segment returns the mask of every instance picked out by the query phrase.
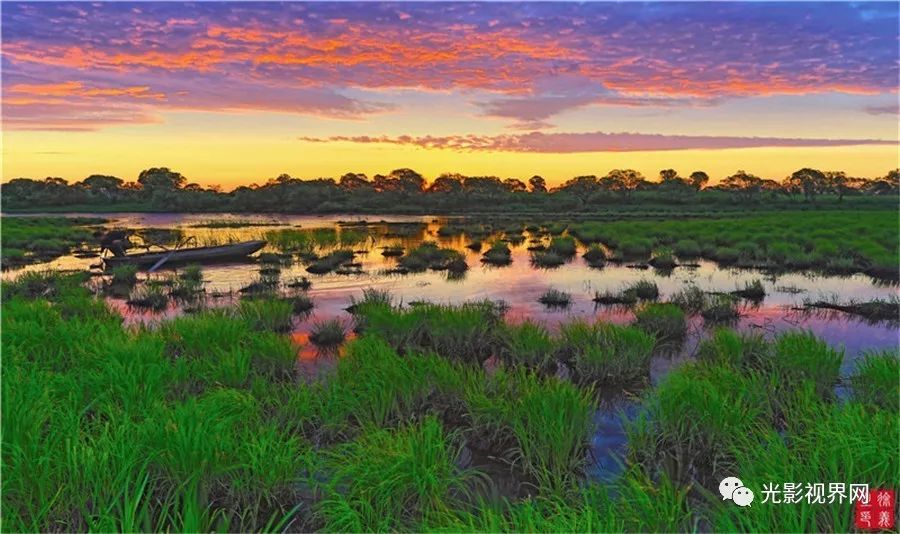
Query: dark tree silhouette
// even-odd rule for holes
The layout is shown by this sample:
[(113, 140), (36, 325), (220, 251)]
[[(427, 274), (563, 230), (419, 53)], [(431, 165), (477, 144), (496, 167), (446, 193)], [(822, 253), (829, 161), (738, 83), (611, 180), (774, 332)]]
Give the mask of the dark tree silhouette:
[[(60, 176), (42, 179), (16, 178), (2, 185), (3, 207), (9, 209), (32, 209), (44, 206), (93, 205), (106, 207), (121, 202), (124, 209), (150, 209), (184, 211), (291, 212), (297, 213), (380, 212), (402, 211), (412, 213), (426, 213), (524, 209), (556, 213), (567, 210), (591, 210), (594, 205), (637, 202), (658, 205), (684, 202), (683, 195), (692, 190), (700, 190), (695, 199), (698, 204), (708, 204), (758, 201), (762, 196), (774, 203), (795, 203), (793, 198), (779, 199), (782, 194), (803, 195), (809, 200), (825, 195), (837, 202), (844, 202), (846, 196), (874, 195), (897, 195), (900, 191), (900, 171), (894, 169), (873, 180), (849, 176), (843, 171), (822, 172), (811, 168), (801, 169), (779, 183), (740, 170), (713, 187), (704, 187), (711, 178), (703, 171), (694, 171), (687, 180), (671, 169), (661, 170), (659, 181), (648, 181), (637, 171), (617, 168), (602, 178), (593, 175), (577, 176), (548, 192), (542, 176), (532, 176), (525, 185), (520, 179), (444, 173), (427, 187), (424, 177), (412, 169), (402, 168), (385, 175), (377, 175), (370, 181), (362, 173), (346, 173), (338, 180), (330, 178), (303, 179), (284, 174), (268, 179), (261, 185), (242, 186), (226, 194), (217, 188), (190, 183), (178, 172), (163, 167), (143, 170), (135, 182), (124, 182), (118, 177), (96, 174), (72, 185)], [(602, 192), (622, 194), (618, 199)]]
[(428, 191), (432, 193), (439, 193), (458, 194), (463, 192), (464, 186), (464, 181), (466, 177), (459, 174), (452, 173), (445, 173), (438, 176), (429, 187)]
[(366, 175), (362, 173), (346, 173), (340, 177), (338, 185), (342, 190), (349, 191), (354, 191), (371, 188), (372, 184), (368, 179)]
[(529, 180), (529, 184), (531, 192), (536, 193), (546, 193), (548, 190), (545, 179), (538, 175), (533, 175)]
[(508, 192), (527, 192), (527, 187), (525, 183), (518, 179), (514, 178), (509, 178), (502, 181), (504, 189)]
[(595, 175), (585, 175), (576, 177), (569, 180), (560, 186), (557, 190), (569, 193), (578, 198), (582, 205), (586, 205), (594, 195), (600, 190), (599, 181)]
[(793, 173), (789, 178), (790, 185), (795, 188), (799, 187), (803, 194), (805, 199), (809, 201), (814, 201), (816, 196), (825, 191), (827, 182), (825, 174), (819, 170), (808, 168), (803, 168)]
[(691, 184), (696, 191), (702, 190), (708, 183), (710, 179), (707, 173), (703, 171), (695, 171), (691, 173), (689, 180)]
[(139, 175), (137, 182), (146, 190), (150, 191), (157, 190), (172, 190), (181, 188), (187, 181), (185, 177), (179, 173), (171, 170), (165, 166), (160, 168), (152, 168), (143, 170)]
[(738, 170), (735, 174), (727, 177), (721, 182), (724, 189), (729, 190), (735, 193), (737, 197), (745, 200), (749, 202), (753, 200), (756, 195), (762, 190), (763, 180), (755, 175), (748, 173), (742, 170)]

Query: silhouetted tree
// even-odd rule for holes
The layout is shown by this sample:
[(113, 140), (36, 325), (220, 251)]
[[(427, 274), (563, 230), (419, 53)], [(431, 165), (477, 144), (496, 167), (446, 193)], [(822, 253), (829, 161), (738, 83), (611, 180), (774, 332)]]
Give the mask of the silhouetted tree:
[(165, 166), (160, 168), (152, 168), (141, 171), (137, 181), (146, 191), (151, 192), (155, 190), (173, 190), (181, 188), (187, 181), (185, 177), (179, 173), (171, 170)]
[(796, 188), (798, 185), (807, 201), (814, 201), (815, 197), (826, 189), (826, 178), (825, 174), (818, 170), (809, 168), (804, 168), (792, 173), (789, 179), (791, 186)]
[(688, 181), (678, 175), (677, 171), (673, 169), (666, 169), (659, 172), (660, 180), (659, 186), (660, 190), (668, 194), (679, 196), (683, 195), (691, 191), (692, 187)]
[(458, 194), (463, 192), (464, 186), (464, 181), (466, 177), (460, 174), (452, 173), (445, 173), (438, 176), (428, 188), (428, 192), (439, 193)]
[(538, 175), (533, 175), (529, 180), (529, 184), (531, 192), (536, 193), (547, 193), (547, 187), (546, 182), (544, 178)]
[(527, 187), (525, 183), (518, 179), (514, 178), (509, 178), (504, 180), (503, 180), (502, 184), (505, 190), (512, 193), (519, 192), (527, 192)]
[(640, 172), (630, 169), (616, 169), (609, 172), (606, 177), (610, 183), (628, 197), (644, 182), (646, 182), (645, 178)]
[(702, 171), (694, 171), (690, 176), (690, 182), (693, 188), (697, 191), (702, 190), (708, 183), (710, 178), (706, 172)]
[(751, 202), (755, 196), (762, 190), (762, 179), (752, 174), (739, 170), (734, 174), (725, 178), (721, 185), (727, 190), (734, 192), (737, 197)]
[(338, 185), (342, 190), (349, 191), (355, 191), (370, 188), (372, 185), (365, 174), (361, 173), (346, 173), (340, 177)]
[(388, 176), (387, 180), (394, 185), (394, 190), (405, 196), (411, 195), (415, 193), (421, 193), (424, 189), (426, 183), (424, 177), (414, 170), (406, 168), (393, 170)]
[(494, 201), (504, 192), (504, 188), (500, 179), (495, 176), (473, 176), (466, 177), (463, 183), (466, 193), (472, 197), (481, 201)]
[(125, 181), (115, 176), (101, 175), (95, 174), (87, 177), (82, 182), (90, 191), (107, 195), (112, 193), (121, 188)]
[(599, 181), (595, 175), (576, 176), (567, 181), (558, 188), (558, 190), (572, 195), (579, 199), (582, 205), (586, 205), (594, 194), (600, 190)]

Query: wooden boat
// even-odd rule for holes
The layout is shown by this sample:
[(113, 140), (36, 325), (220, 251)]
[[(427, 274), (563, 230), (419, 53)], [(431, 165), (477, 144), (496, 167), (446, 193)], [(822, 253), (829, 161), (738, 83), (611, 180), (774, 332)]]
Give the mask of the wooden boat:
[(254, 240), (226, 245), (175, 249), (165, 251), (130, 254), (123, 256), (110, 256), (102, 259), (107, 267), (129, 264), (147, 267), (173, 263), (199, 263), (243, 258), (260, 250), (266, 245), (266, 241), (260, 240)]

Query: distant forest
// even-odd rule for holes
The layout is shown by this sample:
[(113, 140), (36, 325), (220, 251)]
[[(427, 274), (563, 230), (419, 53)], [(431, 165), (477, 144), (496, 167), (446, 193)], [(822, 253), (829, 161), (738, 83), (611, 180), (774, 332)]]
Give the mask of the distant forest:
[(709, 185), (710, 178), (704, 171), (695, 171), (685, 178), (670, 168), (660, 171), (658, 178), (652, 181), (635, 170), (615, 170), (602, 177), (592, 175), (578, 176), (550, 189), (542, 176), (534, 176), (526, 181), (514, 178), (444, 174), (429, 183), (416, 171), (404, 168), (370, 178), (364, 174), (348, 173), (338, 178), (298, 179), (284, 173), (262, 185), (241, 186), (229, 192), (192, 183), (178, 172), (162, 167), (143, 170), (133, 183), (114, 176), (92, 175), (74, 184), (56, 176), (39, 180), (16, 178), (2, 185), (2, 206), (4, 210), (72, 209), (78, 210), (278, 212), (289, 213), (435, 213), (503, 211), (592, 211), (604, 206), (613, 207), (654, 204), (681, 206), (772, 206), (793, 205), (842, 204), (845, 197), (878, 196), (896, 196), (900, 187), (900, 170), (891, 170), (883, 177), (871, 179), (851, 177), (844, 172), (821, 171), (809, 168), (800, 169), (781, 181), (765, 179), (740, 170), (715, 185)]

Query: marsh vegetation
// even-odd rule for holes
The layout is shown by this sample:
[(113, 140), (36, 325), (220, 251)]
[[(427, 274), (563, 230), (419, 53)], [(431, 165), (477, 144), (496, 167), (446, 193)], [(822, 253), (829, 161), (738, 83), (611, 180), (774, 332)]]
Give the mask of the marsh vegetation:
[[(716, 498), (719, 479), (737, 471), (747, 480), (794, 479), (864, 480), (874, 487), (895, 483), (897, 455), (885, 454), (883, 436), (896, 434), (900, 409), (896, 351), (865, 354), (844, 379), (840, 371), (845, 354), (805, 331), (787, 331), (770, 339), (719, 328), (703, 341), (695, 357), (653, 385), (649, 366), (657, 345), (683, 334), (684, 312), (673, 304), (645, 303), (630, 326), (574, 319), (553, 332), (536, 323), (510, 324), (505, 306), (487, 300), (456, 305), (398, 303), (386, 292), (370, 290), (350, 303), (356, 338), (345, 343), (346, 324), (337, 320), (318, 323), (309, 339), (325, 347), (343, 346), (331, 369), (311, 380), (298, 373), (295, 344), (284, 333), (294, 312), (286, 301), (255, 298), (163, 322), (152, 328), (123, 329), (122, 318), (85, 287), (85, 276), (49, 274), (24, 277), (3, 287), (4, 519), (11, 530), (433, 530), (683, 530), (701, 522), (723, 530), (848, 530), (853, 516), (850, 502), (829, 508), (801, 503), (802, 513), (780, 507), (753, 507), (748, 513)], [(623, 422), (628, 441), (622, 452), (623, 471), (610, 482), (591, 478), (593, 420), (606, 394), (630, 390), (642, 408)], [(513, 480), (515, 491), (500, 491), (498, 472)], [(849, 395), (840, 401), (834, 388), (844, 380)]]
[[(31, 268), (6, 273), (2, 291), (4, 522), (8, 530), (593, 531), (754, 530), (791, 531), (851, 529), (852, 505), (738, 508), (718, 498), (718, 480), (736, 472), (755, 485), (774, 480), (866, 482), (872, 487), (896, 485), (897, 455), (885, 454), (885, 435), (897, 435), (900, 414), (895, 287), (872, 267), (896, 249), (896, 227), (882, 228), (886, 215), (848, 213), (837, 223), (800, 213), (746, 217), (726, 235), (704, 221), (613, 222), (485, 219), (329, 223), (321, 229), (288, 219), (279, 226), (178, 227), (183, 233), (219, 231), (270, 237), (270, 247), (247, 264), (181, 266), (153, 274), (122, 267), (93, 277)], [(825, 259), (853, 248), (852, 265), (838, 274)], [(850, 239), (841, 227), (870, 216), (874, 228)], [(819, 305), (840, 316), (797, 315), (796, 309)], [(794, 244), (811, 263), (803, 268), (786, 259)], [(871, 322), (838, 329), (860, 312), (872, 312)], [(93, 260), (64, 256), (51, 265), (85, 266)], [(835, 297), (821, 296), (818, 287), (834, 288)], [(600, 417), (617, 421), (613, 428), (596, 423)], [(615, 469), (599, 460), (611, 454)], [(763, 227), (780, 231), (764, 238)]]

